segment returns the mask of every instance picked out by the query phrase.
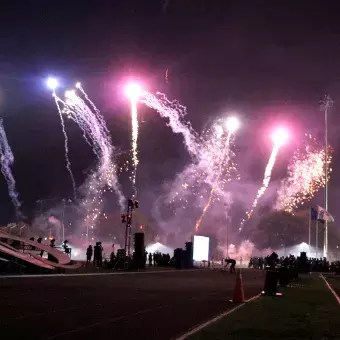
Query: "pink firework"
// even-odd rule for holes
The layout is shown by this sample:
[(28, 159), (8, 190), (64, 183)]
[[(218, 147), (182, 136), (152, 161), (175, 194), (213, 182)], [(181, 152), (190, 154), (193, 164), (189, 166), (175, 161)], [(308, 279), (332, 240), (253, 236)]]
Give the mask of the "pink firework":
[[(267, 189), (271, 179), (272, 170), (274, 166), (278, 153), (280, 149), (287, 141), (289, 137), (289, 133), (287, 129), (283, 128), (279, 128), (274, 131), (271, 137), (274, 145), (267, 165), (265, 171), (263, 180), (262, 185), (258, 191), (257, 195), (253, 202), (251, 209), (247, 213), (248, 220), (251, 217), (253, 212), (257, 205), (259, 200), (264, 194)], [(243, 220), (242, 222), (241, 229), (243, 224), (245, 220)]]
[[(277, 200), (275, 205), (275, 209), (291, 212), (295, 209), (311, 199), (319, 189), (325, 186), (325, 148), (317, 142), (315, 138), (307, 134), (305, 136), (304, 147), (296, 150), (288, 167), (288, 177), (282, 181), (278, 194)], [(332, 170), (330, 166), (332, 158), (332, 150), (328, 147), (328, 157), (327, 161), (328, 165), (328, 170), (327, 181), (329, 178)]]

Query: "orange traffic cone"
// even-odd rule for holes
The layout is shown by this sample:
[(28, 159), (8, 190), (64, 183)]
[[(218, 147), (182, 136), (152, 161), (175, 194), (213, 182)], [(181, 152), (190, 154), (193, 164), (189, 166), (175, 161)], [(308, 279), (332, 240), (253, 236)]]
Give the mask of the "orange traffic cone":
[(235, 287), (234, 286), (233, 301), (235, 303), (241, 303), (245, 302), (244, 292), (243, 285), (241, 270), (239, 269), (237, 272)]

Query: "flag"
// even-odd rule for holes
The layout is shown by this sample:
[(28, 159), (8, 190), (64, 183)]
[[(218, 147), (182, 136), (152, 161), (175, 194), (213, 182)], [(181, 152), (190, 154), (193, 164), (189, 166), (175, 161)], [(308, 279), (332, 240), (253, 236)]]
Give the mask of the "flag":
[(311, 220), (317, 220), (318, 218), (318, 211), (311, 207), (310, 208), (310, 212)]
[(332, 215), (322, 207), (318, 206), (317, 207), (317, 219), (322, 222), (326, 221), (330, 222), (334, 222), (335, 221)]

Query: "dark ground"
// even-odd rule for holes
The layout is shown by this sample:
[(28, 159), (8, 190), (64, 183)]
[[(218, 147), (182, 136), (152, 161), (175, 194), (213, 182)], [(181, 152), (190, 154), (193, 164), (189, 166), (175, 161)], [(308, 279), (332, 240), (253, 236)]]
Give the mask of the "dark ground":
[(328, 275), (330, 276), (325, 275), (328, 282), (339, 297), (340, 297), (340, 276), (338, 275)]
[[(165, 273), (89, 276), (44, 277), (40, 278), (0, 278), (0, 335), (6, 335), (5, 339), (46, 339), (50, 338), (67, 339), (125, 339), (152, 339), (163, 340), (175, 338), (193, 327), (234, 306), (227, 301), (232, 297), (235, 276), (225, 272), (218, 272), (208, 270), (177, 271)], [(246, 268), (243, 272), (243, 279), (246, 298), (258, 294), (263, 286), (263, 272)]]

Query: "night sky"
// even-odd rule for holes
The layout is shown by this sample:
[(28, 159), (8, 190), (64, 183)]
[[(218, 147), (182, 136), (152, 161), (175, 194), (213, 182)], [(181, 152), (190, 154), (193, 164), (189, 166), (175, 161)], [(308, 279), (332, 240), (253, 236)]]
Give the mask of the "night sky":
[[(122, 88), (128, 79), (138, 79), (151, 91), (162, 91), (188, 107), (188, 118), (198, 132), (214, 118), (230, 110), (238, 112), (244, 124), (237, 138), (236, 149), (240, 171), (245, 183), (251, 183), (255, 189), (260, 185), (270, 149), (267, 136), (271, 125), (282, 122), (292, 130), (294, 138), (285, 150), (273, 177), (274, 182), (283, 176), (286, 163), (303, 133), (311, 132), (323, 141), (323, 114), (319, 110), (319, 101), (328, 93), (335, 103), (330, 116), (330, 144), (334, 147), (333, 172), (330, 188), (330, 212), (340, 219), (336, 211), (340, 183), (337, 176), (340, 167), (338, 151), (340, 120), (336, 113), (340, 90), (340, 24), (338, 18), (340, 7), (335, 1), (275, 1), (171, 0), (166, 2), (161, 0), (37, 1), (12, 1), (1, 5), (0, 18), (0, 112), (15, 158), (13, 170), (25, 214), (32, 217), (38, 199), (71, 197), (72, 189), (65, 165), (62, 133), (59, 118), (50, 93), (45, 86), (45, 80), (50, 74), (59, 77), (66, 88), (79, 80), (101, 110), (112, 133), (113, 144), (127, 154), (130, 147), (130, 127), (129, 104), (122, 94)], [(140, 163), (137, 180), (142, 209), (147, 214), (164, 181), (170, 180), (190, 161), (180, 136), (173, 134), (156, 112), (142, 107), (141, 113), (146, 122), (141, 125), (139, 144)], [(71, 161), (77, 184), (81, 185), (88, 170), (93, 166), (95, 159), (76, 126), (67, 123)], [(1, 176), (0, 183), (0, 224), (7, 223), (13, 219), (14, 212), (7, 193), (7, 186)], [(124, 192), (129, 196), (130, 184), (122, 177)], [(322, 205), (322, 191), (314, 201)], [(164, 79), (168, 69), (168, 84)]]

